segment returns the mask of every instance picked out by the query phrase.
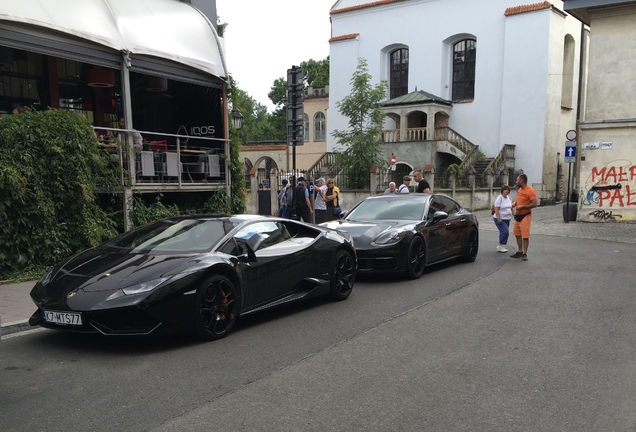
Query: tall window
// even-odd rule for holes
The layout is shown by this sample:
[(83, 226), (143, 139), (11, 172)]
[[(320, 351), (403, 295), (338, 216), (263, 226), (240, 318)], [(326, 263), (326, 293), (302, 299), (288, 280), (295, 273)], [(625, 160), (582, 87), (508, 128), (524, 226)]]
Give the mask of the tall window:
[(403, 48), (391, 52), (390, 57), (390, 98), (392, 99), (404, 95), (408, 93), (408, 80), (409, 58), (409, 49)]
[(309, 141), (310, 134), (309, 127), (309, 117), (305, 112), (304, 114), (304, 141), (307, 142)]
[(474, 99), (475, 75), (476, 47), (476, 40), (466, 39), (453, 44), (453, 77), (452, 98), (454, 101), (470, 99)]
[(325, 141), (326, 137), (325, 132), (325, 116), (322, 112), (318, 112), (314, 117), (314, 141)]

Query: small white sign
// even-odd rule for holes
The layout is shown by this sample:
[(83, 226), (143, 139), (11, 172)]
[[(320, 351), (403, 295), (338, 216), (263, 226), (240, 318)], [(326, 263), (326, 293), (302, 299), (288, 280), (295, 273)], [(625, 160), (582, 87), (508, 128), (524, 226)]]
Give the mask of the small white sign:
[(584, 150), (591, 149), (597, 149), (600, 147), (600, 143), (596, 142), (597, 143), (585, 143), (583, 144), (583, 148)]
[(612, 146), (613, 142), (601, 142), (600, 144), (600, 148), (604, 150), (612, 149)]

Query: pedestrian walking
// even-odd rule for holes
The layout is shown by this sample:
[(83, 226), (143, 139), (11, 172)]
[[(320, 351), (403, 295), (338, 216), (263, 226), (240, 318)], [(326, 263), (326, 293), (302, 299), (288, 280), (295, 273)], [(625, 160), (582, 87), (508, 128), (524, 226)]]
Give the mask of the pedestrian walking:
[(501, 186), (501, 193), (495, 200), (494, 205), (495, 213), (493, 217), (495, 224), (499, 231), (499, 243), (496, 250), (501, 253), (505, 253), (509, 251), (505, 248), (507, 244), (509, 236), (509, 225), (513, 215), (512, 208), (512, 201), (509, 196), (510, 188), (508, 185)]
[(517, 196), (517, 200), (513, 203), (512, 208), (515, 213), (514, 217), (515, 221), (513, 229), (513, 234), (516, 238), (519, 250), (510, 257), (514, 258), (520, 258), (525, 261), (528, 261), (527, 253), (529, 242), (531, 226), (532, 208), (537, 207), (537, 197), (536, 192), (532, 187), (527, 185), (527, 176), (521, 173), (516, 180), (516, 186), (518, 186)]

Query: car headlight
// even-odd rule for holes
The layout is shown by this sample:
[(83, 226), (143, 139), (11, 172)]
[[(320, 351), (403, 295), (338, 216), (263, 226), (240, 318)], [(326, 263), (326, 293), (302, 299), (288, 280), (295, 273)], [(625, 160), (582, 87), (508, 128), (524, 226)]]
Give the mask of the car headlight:
[(151, 291), (164, 282), (170, 278), (167, 277), (161, 278), (149, 281), (123, 288), (122, 290), (124, 294), (129, 295), (134, 295), (143, 293)]
[(398, 243), (401, 239), (403, 235), (404, 231), (397, 231), (389, 230), (381, 234), (373, 240), (373, 243), (381, 245), (385, 245)]
[(134, 295), (146, 293), (151, 291), (169, 279), (169, 277), (164, 277), (153, 280), (144, 282), (126, 287), (118, 290), (105, 300), (108, 301), (121, 297), (125, 295)]

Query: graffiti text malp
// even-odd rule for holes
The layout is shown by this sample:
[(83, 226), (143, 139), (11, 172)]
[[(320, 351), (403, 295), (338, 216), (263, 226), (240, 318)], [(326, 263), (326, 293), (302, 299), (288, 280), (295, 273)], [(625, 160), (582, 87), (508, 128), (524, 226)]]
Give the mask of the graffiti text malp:
[(592, 168), (592, 181), (597, 185), (605, 185), (609, 183), (614, 183), (631, 181), (636, 178), (636, 165), (632, 165), (627, 169), (622, 166), (617, 167), (613, 166), (609, 168), (604, 167), (599, 170), (596, 166)]

